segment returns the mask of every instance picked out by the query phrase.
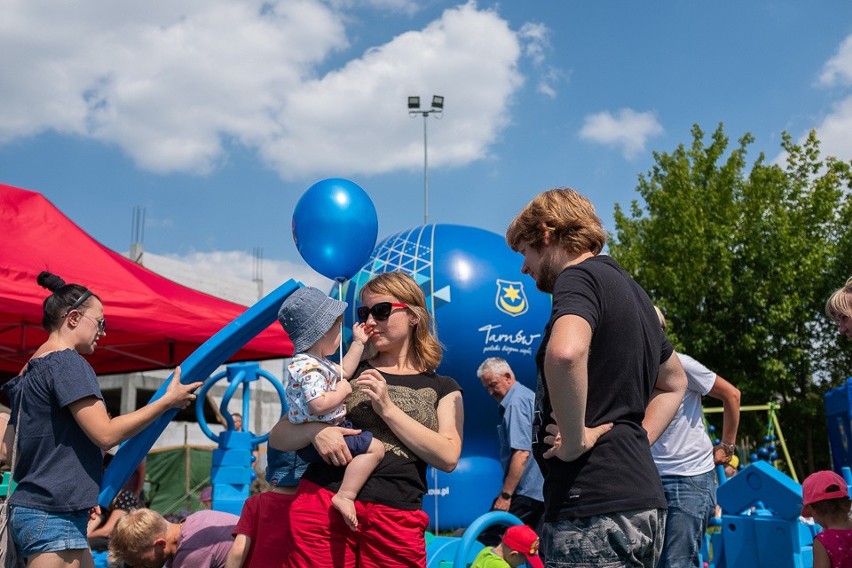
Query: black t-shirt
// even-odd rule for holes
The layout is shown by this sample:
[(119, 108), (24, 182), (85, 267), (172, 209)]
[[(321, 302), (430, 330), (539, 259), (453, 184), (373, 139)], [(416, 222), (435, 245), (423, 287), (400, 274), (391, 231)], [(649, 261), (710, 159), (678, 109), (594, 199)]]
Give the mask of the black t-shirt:
[[(537, 355), (538, 377), (534, 431), (534, 454), (545, 477), (544, 494), (547, 520), (569, 519), (642, 509), (666, 508), (666, 501), (642, 423), (661, 363), (672, 355), (673, 349), (661, 330), (653, 305), (644, 290), (610, 257), (599, 255), (567, 268), (558, 277), (554, 285), (552, 313)], [(588, 387), (585, 424), (590, 427), (614, 421), (614, 428), (602, 437), (592, 449), (573, 462), (563, 462), (557, 458), (545, 459), (541, 455), (550, 447), (542, 442), (547, 424), (553, 424), (551, 403), (544, 375), (544, 356), (555, 321), (564, 315), (577, 315), (589, 323), (592, 333), (588, 364)], [(552, 385), (558, 384), (559, 378), (551, 378)]]
[[(348, 415), (354, 426), (371, 432), (375, 438), (383, 442), (385, 449), (385, 457), (370, 477), (358, 496), (359, 501), (378, 503), (404, 510), (420, 510), (423, 493), (427, 492), (426, 477), (426, 463), (404, 445), (373, 410), (369, 397), (357, 391), (353, 381), (353, 392), (346, 400)], [(392, 401), (408, 415), (434, 431), (438, 429), (437, 412), (438, 402), (447, 395), (462, 389), (453, 378), (432, 374), (398, 375), (381, 372), (388, 385), (388, 391)], [(320, 462), (310, 464), (303, 477), (331, 491), (338, 492), (345, 469)], [(355, 374), (356, 378), (367, 365), (363, 364)]]

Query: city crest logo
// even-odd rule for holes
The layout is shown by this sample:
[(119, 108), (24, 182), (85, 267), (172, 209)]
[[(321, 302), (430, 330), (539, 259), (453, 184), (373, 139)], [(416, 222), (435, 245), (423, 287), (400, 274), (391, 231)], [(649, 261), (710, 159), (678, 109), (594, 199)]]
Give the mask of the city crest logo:
[(528, 301), (523, 288), (523, 284), (518, 281), (511, 281), (496, 279), (497, 289), (495, 303), (496, 307), (501, 311), (513, 317), (519, 316), (527, 312), (529, 308)]

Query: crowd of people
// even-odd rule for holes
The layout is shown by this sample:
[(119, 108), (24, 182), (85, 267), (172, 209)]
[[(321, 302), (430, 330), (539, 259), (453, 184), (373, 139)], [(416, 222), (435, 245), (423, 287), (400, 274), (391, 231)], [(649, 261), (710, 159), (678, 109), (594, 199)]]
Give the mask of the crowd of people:
[[(142, 482), (137, 478), (106, 512), (96, 506), (105, 452), (137, 433), (169, 409), (190, 406), (201, 383), (182, 385), (178, 367), (165, 395), (133, 413), (109, 417), (93, 369), (84, 359), (107, 333), (103, 301), (91, 290), (44, 271), (37, 281), (51, 292), (44, 302), (43, 325), (49, 335), (20, 373), (2, 388), (11, 401), (11, 415), (0, 449), (0, 460), (7, 464), (15, 449), (14, 478), (18, 484), (9, 501), (9, 527), (16, 546), (31, 568), (94, 566), (87, 539), (97, 527), (109, 541), (110, 558), (117, 566), (160, 567), (421, 567), (426, 565), (426, 467), (451, 473), (461, 459), (464, 416), (462, 387), (452, 378), (437, 373), (443, 354), (423, 292), (413, 278), (400, 271), (376, 275), (360, 289), (351, 347), (338, 364), (328, 359), (339, 345), (345, 304), (313, 288), (299, 288), (281, 306), (278, 319), (295, 346), (286, 390), (289, 413), (270, 431), (266, 476), (271, 489), (248, 498), (240, 516), (205, 509), (174, 523), (135, 500)], [(530, 276), (539, 290), (552, 296), (552, 309), (536, 357), (536, 393), (520, 383), (507, 360), (494, 356), (483, 361), (476, 375), (496, 404), (495, 421), (503, 477), (491, 509), (513, 513), (521, 524), (479, 535), (485, 546), (474, 561), (474, 568), (513, 566), (590, 566), (697, 567), (702, 538), (715, 507), (715, 467), (735, 462), (741, 396), (736, 386), (673, 347), (666, 336), (666, 319), (645, 291), (615, 260), (601, 253), (607, 235), (589, 199), (570, 189), (554, 189), (538, 195), (522, 209), (506, 230), (506, 243), (523, 257), (521, 272)], [(847, 566), (852, 534), (848, 489), (843, 479), (831, 472), (818, 472), (804, 481), (804, 514), (813, 516), (825, 529), (814, 544), (815, 566)], [(852, 339), (852, 278), (826, 302), (825, 312)], [(703, 427), (701, 397), (720, 399), (724, 410), (720, 441), (714, 445)]]

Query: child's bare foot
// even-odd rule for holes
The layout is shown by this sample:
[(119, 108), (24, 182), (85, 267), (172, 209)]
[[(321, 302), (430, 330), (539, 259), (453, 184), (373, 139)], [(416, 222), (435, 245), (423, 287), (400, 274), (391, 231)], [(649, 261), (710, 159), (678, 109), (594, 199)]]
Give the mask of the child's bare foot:
[(339, 494), (336, 494), (332, 499), (332, 504), (342, 515), (346, 523), (353, 531), (357, 530), (358, 523), (354, 501)]

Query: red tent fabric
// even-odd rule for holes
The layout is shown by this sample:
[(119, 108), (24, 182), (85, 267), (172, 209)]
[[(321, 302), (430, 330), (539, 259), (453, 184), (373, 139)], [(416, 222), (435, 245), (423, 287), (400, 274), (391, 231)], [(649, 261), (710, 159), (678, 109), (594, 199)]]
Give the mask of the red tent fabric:
[[(247, 309), (243, 306), (185, 287), (152, 272), (100, 244), (82, 230), (39, 193), (0, 184), (0, 335), (0, 376), (15, 375), (34, 351), (48, 336), (41, 326), (42, 302), (50, 292), (36, 284), (36, 276), (45, 269), (62, 277), (66, 282), (84, 285), (100, 297), (104, 304), (106, 336), (99, 341), (97, 350), (87, 358), (98, 374), (120, 373), (172, 367), (180, 363), (201, 344)], [(231, 361), (259, 360), (290, 356), (293, 352), (292, 344), (278, 324), (273, 324), (232, 356)]]

